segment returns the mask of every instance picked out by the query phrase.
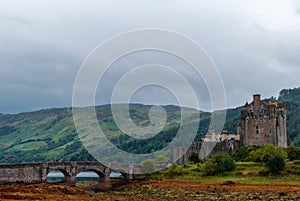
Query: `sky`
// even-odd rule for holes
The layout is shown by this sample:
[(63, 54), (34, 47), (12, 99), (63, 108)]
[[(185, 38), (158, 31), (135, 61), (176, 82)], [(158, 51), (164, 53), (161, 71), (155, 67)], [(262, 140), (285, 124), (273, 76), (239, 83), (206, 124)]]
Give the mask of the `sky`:
[[(247, 0), (243, 1), (235, 0), (153, 0), (149, 1), (131, 0), (83, 0), (28, 0), (24, 1), (14, 0), (0, 0), (0, 113), (16, 113), (56, 107), (70, 107), (72, 103), (72, 94), (76, 76), (82, 64), (88, 55), (102, 42), (115, 35), (135, 29), (156, 28), (171, 30), (182, 34), (197, 42), (208, 53), (215, 63), (220, 73), (225, 87), (227, 108), (239, 106), (252, 99), (253, 94), (260, 93), (265, 98), (278, 95), (280, 89), (299, 87), (300, 65), (300, 0)], [(96, 98), (96, 104), (109, 104), (113, 87), (122, 74), (138, 65), (153, 63), (158, 63), (171, 66), (178, 70), (187, 68), (187, 64), (172, 56), (156, 52), (141, 52), (118, 61), (107, 74), (107, 78), (99, 83)], [(176, 104), (175, 97), (165, 90), (157, 87), (150, 87), (139, 90), (131, 100), (147, 104)], [(200, 109), (210, 110), (210, 103), (209, 94), (202, 80), (194, 77), (191, 71), (183, 71), (183, 75), (187, 76), (198, 96), (200, 104)]]

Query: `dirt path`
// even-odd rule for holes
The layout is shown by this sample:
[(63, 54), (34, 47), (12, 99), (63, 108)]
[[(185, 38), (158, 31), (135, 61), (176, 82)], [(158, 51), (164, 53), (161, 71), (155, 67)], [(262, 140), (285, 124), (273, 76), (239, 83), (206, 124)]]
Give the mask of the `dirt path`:
[(10, 200), (51, 200), (55, 201), (62, 200), (106, 200), (112, 201), (147, 200), (188, 200), (186, 201), (195, 200), (244, 200), (294, 200), (300, 200), (300, 186), (268, 185), (270, 186), (239, 185), (231, 182), (211, 184), (183, 183), (173, 182), (152, 182), (147, 181), (139, 182), (136, 181), (117, 188), (112, 191), (95, 194), (90, 193), (85, 190), (73, 187), (62, 185), (0, 185), (0, 201)]

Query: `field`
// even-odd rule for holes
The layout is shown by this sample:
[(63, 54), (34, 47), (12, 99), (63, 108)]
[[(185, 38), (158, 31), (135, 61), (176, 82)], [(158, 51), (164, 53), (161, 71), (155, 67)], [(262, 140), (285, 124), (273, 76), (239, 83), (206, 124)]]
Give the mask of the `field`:
[(66, 200), (117, 200), (121, 201), (130, 200), (171, 200), (225, 200), (290, 200), (300, 200), (300, 186), (278, 185), (242, 185), (229, 182), (206, 184), (186, 182), (169, 182), (147, 181), (132, 181), (132, 182), (108, 192), (92, 193), (79, 188), (60, 185), (42, 185), (37, 184), (33, 185), (5, 185), (0, 186), (0, 200), (51, 200), (55, 201)]

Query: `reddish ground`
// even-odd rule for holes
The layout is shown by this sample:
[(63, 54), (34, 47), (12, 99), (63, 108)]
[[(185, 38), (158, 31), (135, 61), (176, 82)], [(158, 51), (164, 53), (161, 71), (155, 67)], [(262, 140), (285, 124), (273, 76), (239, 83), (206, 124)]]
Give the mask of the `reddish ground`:
[(221, 184), (201, 184), (189, 183), (167, 182), (160, 182), (136, 181), (119, 187), (107, 192), (94, 193), (79, 188), (62, 185), (48, 185), (44, 184), (22, 185), (0, 185), (0, 200), (49, 200), (53, 201), (68, 200), (110, 200), (114, 201), (137, 200), (184, 200), (244, 200), (300, 200), (300, 186), (280, 186), (276, 185), (264, 186), (240, 185), (229, 182)]

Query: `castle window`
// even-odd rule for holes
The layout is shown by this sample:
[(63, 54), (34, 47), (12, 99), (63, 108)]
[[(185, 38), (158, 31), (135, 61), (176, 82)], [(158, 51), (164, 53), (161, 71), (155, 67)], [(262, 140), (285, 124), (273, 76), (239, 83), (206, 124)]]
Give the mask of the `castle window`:
[(256, 133), (258, 136), (259, 132), (259, 126), (256, 126)]

